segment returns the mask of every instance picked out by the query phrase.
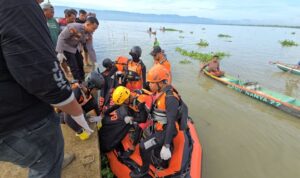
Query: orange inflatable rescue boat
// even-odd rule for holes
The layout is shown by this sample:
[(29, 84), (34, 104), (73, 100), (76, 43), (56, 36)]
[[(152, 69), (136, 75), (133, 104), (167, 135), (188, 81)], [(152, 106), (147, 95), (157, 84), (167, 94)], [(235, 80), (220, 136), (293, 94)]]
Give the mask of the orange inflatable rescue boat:
[[(191, 118), (188, 118), (188, 125), (187, 129), (183, 130), (178, 130), (178, 134), (174, 137), (173, 142), (172, 155), (171, 159), (167, 161), (162, 161), (153, 151), (152, 158), (152, 162), (147, 177), (152, 178), (156, 177), (160, 178), (164, 177), (197, 178), (201, 178), (202, 154), (202, 148), (196, 131), (195, 126)], [(139, 145), (135, 146), (135, 151), (128, 157), (122, 157), (121, 153), (129, 149), (132, 145), (132, 136), (134, 133), (134, 131), (129, 131), (127, 135), (123, 139), (119, 145), (112, 151), (106, 153), (110, 164), (111, 169), (115, 176), (119, 178), (130, 178), (130, 172), (132, 171), (139, 170), (142, 164), (139, 149)]]

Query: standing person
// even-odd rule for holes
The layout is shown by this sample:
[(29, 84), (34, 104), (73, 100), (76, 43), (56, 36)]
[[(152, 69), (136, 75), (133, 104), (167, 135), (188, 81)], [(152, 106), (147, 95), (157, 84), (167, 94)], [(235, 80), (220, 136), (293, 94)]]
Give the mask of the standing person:
[(61, 31), (65, 29), (64, 28), (68, 25), (66, 24), (74, 23), (76, 19), (76, 14), (75, 12), (70, 10), (71, 9), (66, 9), (64, 10), (65, 18), (62, 18), (58, 20), (58, 22), (60, 26)]
[(162, 50), (160, 46), (154, 46), (152, 52), (149, 54), (153, 56), (154, 62), (154, 66), (158, 64), (163, 65), (167, 70), (170, 74), (170, 79), (168, 81), (170, 85), (172, 81), (171, 65), (167, 59), (165, 54), (163, 50)]
[(126, 86), (126, 87), (130, 89), (130, 91), (135, 91), (133, 90), (141, 89), (146, 87), (146, 67), (141, 59), (142, 49), (138, 46), (134, 46), (129, 53), (131, 55), (132, 59), (129, 60), (127, 66), (126, 81), (127, 79)]
[[(78, 45), (80, 44), (84, 44), (90, 41), (91, 33), (92, 33), (97, 29), (99, 24), (98, 20), (94, 17), (89, 17), (85, 23), (83, 24), (76, 23), (68, 24), (66, 28), (62, 31), (58, 38), (58, 42), (56, 48), (57, 53), (58, 53), (57, 57), (61, 63), (65, 60), (66, 60), (70, 68), (74, 79), (81, 81), (85, 80), (84, 79), (83, 58), (79, 50), (78, 49)], [(94, 49), (93, 52), (95, 52)]]
[(58, 36), (60, 32), (60, 28), (58, 23), (57, 22), (53, 17), (54, 17), (54, 8), (50, 3), (46, 3), (42, 5), (42, 8), (45, 16), (47, 20), (47, 25), (50, 32), (50, 35), (53, 43), (55, 47), (56, 47)]
[(156, 36), (155, 39), (153, 46), (160, 46), (159, 42)]
[(150, 113), (154, 122), (154, 130), (152, 134), (147, 138), (141, 141), (140, 146), (140, 152), (142, 160), (142, 166), (140, 172), (132, 172), (130, 175), (134, 178), (144, 177), (148, 172), (151, 161), (151, 157), (152, 151), (159, 152), (162, 160), (169, 160), (171, 157), (171, 146), (173, 138), (177, 135), (176, 123), (178, 122), (179, 114), (178, 110), (179, 106), (179, 95), (177, 92), (172, 86), (168, 84), (169, 76), (170, 75), (166, 68), (161, 65), (157, 65), (150, 69), (147, 75), (147, 82), (149, 82), (149, 86), (151, 91), (154, 95), (153, 108)]
[(70, 8), (72, 9), (68, 9), (75, 15), (74, 23), (77, 17), (77, 15), (78, 13), (76, 9)]
[(76, 18), (76, 23), (85, 23), (87, 16), (87, 12), (86, 11), (81, 9), (80, 11), (79, 9), (79, 16), (80, 17)]
[[(64, 29), (68, 24), (73, 23), (74, 23), (76, 18), (76, 14), (75, 12), (70, 10), (71, 9), (66, 9), (64, 10), (65, 18), (63, 18), (59, 19), (59, 23), (58, 21), (60, 27), (60, 31), (64, 30)], [(67, 62), (65, 60), (61, 62), (61, 66), (66, 76), (70, 78), (71, 76), (70, 70), (69, 70)], [(56, 42), (55, 47), (57, 44)]]
[(54, 106), (71, 115), (77, 123), (90, 132), (93, 132), (86, 123), (81, 107), (75, 99), (70, 87), (59, 67), (55, 52), (45, 20), (43, 12), (36, 1), (30, 0), (0, 0), (0, 91), (0, 161), (10, 162), (20, 166), (29, 168), (29, 178), (37, 178), (50, 177), (57, 178), (61, 177), (61, 171), (64, 155), (64, 142), (59, 119), (54, 112), (53, 107)]

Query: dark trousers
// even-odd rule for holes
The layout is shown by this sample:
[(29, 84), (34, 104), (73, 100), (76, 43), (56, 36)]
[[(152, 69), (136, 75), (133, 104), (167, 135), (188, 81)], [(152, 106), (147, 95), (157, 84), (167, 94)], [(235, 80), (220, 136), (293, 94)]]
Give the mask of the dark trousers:
[(143, 172), (148, 171), (151, 162), (151, 158), (152, 150), (153, 150), (156, 152), (160, 152), (161, 149), (164, 143), (165, 136), (166, 132), (164, 131), (160, 132), (156, 132), (152, 135), (146, 139), (141, 141), (140, 146), (140, 152), (143, 164), (142, 167), (141, 171)]
[(18, 129), (3, 136), (0, 136), (0, 161), (4, 161), (13, 163), (20, 166), (29, 168), (29, 178), (61, 178), (61, 168), (63, 160), (64, 154), (64, 142), (60, 126), (59, 119), (56, 114), (52, 113), (45, 118), (36, 123), (23, 128)]
[(64, 55), (65, 55), (67, 59), (67, 63), (69, 66), (74, 79), (77, 80), (84, 81), (84, 67), (83, 58), (80, 52), (77, 50), (75, 54), (65, 51), (64, 50)]
[[(73, 130), (77, 133), (81, 133), (83, 130), (84, 129), (73, 120), (71, 116), (65, 113), (62, 114), (64, 114), (63, 118), (65, 123)], [(100, 114), (100, 113), (97, 102), (93, 97), (92, 99), (90, 99), (83, 107), (82, 105), (82, 109), (83, 109), (85, 113), (87, 113), (93, 110), (95, 111), (97, 116), (101, 115)]]

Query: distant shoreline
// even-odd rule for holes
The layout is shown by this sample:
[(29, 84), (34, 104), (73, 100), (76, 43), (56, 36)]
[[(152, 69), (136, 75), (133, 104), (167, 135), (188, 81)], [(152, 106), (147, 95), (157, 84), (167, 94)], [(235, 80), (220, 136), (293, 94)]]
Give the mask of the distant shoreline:
[[(252, 22), (252, 24), (247, 24), (247, 22), (238, 22), (230, 21), (205, 18), (194, 16), (183, 16), (172, 14), (148, 14), (129, 12), (122, 11), (104, 10), (99, 10), (86, 8), (87, 11), (91, 11), (97, 14), (97, 16), (100, 20), (111, 21), (120, 21), (137, 22), (141, 22), (164, 23), (173, 23), (192, 24), (215, 25), (241, 26), (265, 27), (282, 28), (287, 28), (300, 29), (300, 26), (286, 25), (277, 25), (255, 24), (255, 22)], [(55, 10), (56, 16), (63, 16), (63, 11), (67, 8), (74, 8), (78, 10), (80, 9), (77, 7), (58, 6), (54, 6)]]
[(262, 27), (267, 27), (282, 28), (289, 28), (300, 29), (300, 26), (294, 26), (280, 25), (262, 25), (248, 24), (218, 24), (221, 25), (238, 26), (247, 26)]

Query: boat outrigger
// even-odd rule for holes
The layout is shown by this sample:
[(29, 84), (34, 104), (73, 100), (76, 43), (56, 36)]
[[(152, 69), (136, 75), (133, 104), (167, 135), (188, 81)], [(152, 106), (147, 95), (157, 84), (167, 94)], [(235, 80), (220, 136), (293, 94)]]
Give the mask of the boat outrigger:
[(297, 68), (297, 65), (287, 64), (279, 62), (273, 62), (273, 65), (274, 63), (277, 67), (283, 71), (292, 73), (293, 74), (300, 75), (300, 68)]
[(275, 107), (290, 114), (299, 118), (300, 118), (300, 101), (295, 98), (278, 93), (259, 86), (257, 82), (245, 82), (230, 76), (226, 75), (219, 77), (217, 77), (211, 74), (211, 73), (204, 69), (204, 74), (205, 74), (211, 78), (218, 81), (239, 92), (249, 96), (263, 102)]

